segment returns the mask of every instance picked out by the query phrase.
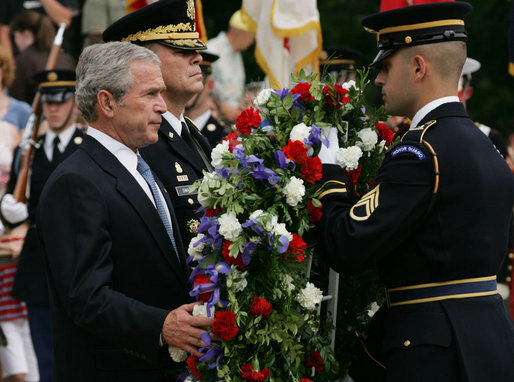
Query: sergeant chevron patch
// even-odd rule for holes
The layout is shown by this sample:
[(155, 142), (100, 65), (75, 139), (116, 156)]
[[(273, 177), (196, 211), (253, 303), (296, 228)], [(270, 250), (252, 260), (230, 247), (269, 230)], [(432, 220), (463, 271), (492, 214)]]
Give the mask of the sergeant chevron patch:
[(378, 206), (379, 204), (379, 192), (380, 184), (378, 186), (366, 194), (351, 208), (350, 213), (351, 218), (357, 221), (362, 221), (367, 220)]

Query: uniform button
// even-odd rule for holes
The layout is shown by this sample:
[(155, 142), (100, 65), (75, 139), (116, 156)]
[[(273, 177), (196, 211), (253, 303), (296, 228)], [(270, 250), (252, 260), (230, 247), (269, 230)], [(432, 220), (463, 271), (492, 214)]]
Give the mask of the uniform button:
[(194, 200), (192, 198), (188, 198), (188, 202), (191, 206), (192, 205), (194, 204)]
[(506, 277), (506, 282), (509, 283), (510, 283), (512, 279), (511, 279), (510, 275), (509, 277)]
[(510, 252), (512, 253), (509, 253), (508, 257), (509, 255), (509, 259), (514, 259), (514, 253)]
[(403, 347), (409, 347), (411, 343), (409, 340), (405, 340), (407, 341), (404, 341), (403, 345), (405, 346)]
[(512, 265), (508, 265), (508, 267), (507, 267), (509, 271), (512, 271), (513, 267)]

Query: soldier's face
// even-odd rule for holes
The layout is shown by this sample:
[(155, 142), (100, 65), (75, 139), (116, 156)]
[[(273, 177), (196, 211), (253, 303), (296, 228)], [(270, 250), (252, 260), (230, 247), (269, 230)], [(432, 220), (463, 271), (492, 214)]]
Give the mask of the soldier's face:
[(72, 124), (74, 121), (73, 117), (70, 118), (70, 115), (74, 106), (74, 101), (72, 97), (64, 102), (43, 102), (42, 107), (43, 113), (50, 129), (57, 133)]
[(115, 138), (133, 150), (156, 142), (158, 138), (158, 131), (160, 126), (162, 115), (166, 110), (166, 106), (163, 96), (165, 88), (160, 69), (157, 64), (140, 61), (135, 61), (130, 66), (133, 79), (133, 86), (128, 89), (125, 95), (122, 99), (113, 102), (112, 113), (113, 111), (113, 124), (115, 132)]
[(398, 51), (383, 60), (380, 71), (375, 80), (375, 84), (382, 87), (382, 98), (386, 111), (392, 115), (409, 116), (410, 110), (409, 104), (412, 102), (408, 80), (408, 64)]
[(201, 54), (193, 50), (184, 50), (168, 47), (157, 43), (154, 50), (160, 59), (162, 64), (161, 68), (165, 84), (167, 89), (166, 93), (169, 102), (173, 103), (174, 99), (184, 104), (194, 95), (202, 91), (204, 86), (203, 81), (203, 76), (199, 65), (202, 60)]

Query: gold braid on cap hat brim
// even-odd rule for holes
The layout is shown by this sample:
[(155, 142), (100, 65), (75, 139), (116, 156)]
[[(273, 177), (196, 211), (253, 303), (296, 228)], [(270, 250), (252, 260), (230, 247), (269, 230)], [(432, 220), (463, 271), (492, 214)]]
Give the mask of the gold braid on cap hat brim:
[[(140, 41), (167, 40), (182, 40), (186, 41), (194, 39), (199, 39), (199, 33), (195, 31), (189, 23), (181, 23), (176, 25), (172, 24), (165, 26), (161, 26), (154, 28), (147, 29), (146, 31), (140, 31), (134, 34), (129, 35), (121, 40), (123, 42)], [(196, 45), (183, 44), (187, 46), (194, 46)]]

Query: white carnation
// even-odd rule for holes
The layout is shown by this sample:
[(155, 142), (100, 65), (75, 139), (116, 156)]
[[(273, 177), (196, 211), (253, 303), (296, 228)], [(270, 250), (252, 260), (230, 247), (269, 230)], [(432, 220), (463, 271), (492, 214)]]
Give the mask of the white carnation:
[(285, 224), (283, 223), (278, 223), (274, 224), (272, 231), (275, 235), (280, 236), (286, 236), (289, 241), (289, 242), (293, 240), (293, 236), (292, 235), (286, 228)]
[(212, 150), (211, 155), (211, 159), (212, 157), (211, 163), (214, 168), (219, 169), (223, 168), (223, 154), (228, 153), (230, 153), (229, 148), (229, 144), (228, 140), (225, 140), (220, 143)]
[(357, 169), (359, 165), (359, 160), (362, 156), (362, 151), (360, 147), (356, 146), (352, 146), (348, 148), (341, 148), (337, 151), (336, 156), (336, 160), (339, 165), (349, 171)]
[(228, 240), (232, 240), (236, 238), (242, 231), (242, 227), (237, 218), (233, 212), (228, 212), (230, 213), (225, 213), (218, 218), (218, 221), (220, 225), (219, 232), (224, 238)]
[(312, 310), (316, 308), (316, 305), (320, 304), (323, 296), (322, 292), (319, 288), (315, 287), (312, 283), (308, 282), (305, 288), (301, 290), (297, 296), (297, 300), (301, 306), (308, 310)]
[(168, 345), (168, 349), (170, 356), (173, 360), (173, 361), (178, 363), (186, 360), (188, 356), (187, 357), (187, 352), (179, 348), (170, 345), (169, 347)]
[(261, 209), (255, 211), (249, 216), (249, 220), (253, 220), (256, 219), (263, 214), (263, 210), (259, 210)]
[(202, 252), (205, 246), (205, 243), (203, 242), (195, 246), (196, 243), (202, 239), (205, 235), (201, 233), (199, 233), (196, 237), (192, 238), (189, 244), (188, 250), (188, 254), (193, 257), (193, 260), (198, 261), (203, 257), (203, 256)]
[(305, 139), (308, 139), (310, 132), (311, 128), (302, 123), (295, 125), (291, 131), (290, 135), (290, 139), (293, 141), (299, 141), (303, 143)]
[(357, 134), (361, 141), (356, 143), (363, 151), (370, 151), (374, 148), (378, 141), (378, 137), (375, 131), (374, 131), (370, 128), (365, 128), (361, 130), (357, 133)]
[(226, 279), (233, 280), (232, 288), (236, 291), (238, 292), (243, 291), (246, 287), (248, 283), (246, 279), (247, 273), (249, 272), (245, 271), (242, 272), (235, 268), (233, 266), (231, 272)]
[[(206, 303), (199, 305), (201, 304), (194, 305), (192, 316), (199, 317), (203, 317), (207, 318), (208, 317), (207, 313), (207, 303)], [(210, 310), (210, 315), (209, 317), (214, 317), (215, 307), (211, 305)]]
[(293, 283), (293, 278), (288, 274), (283, 274), (281, 278), (281, 284), (282, 288), (290, 292), (294, 290), (295, 289), (295, 285)]
[(265, 88), (260, 91), (253, 101), (253, 105), (258, 109), (259, 109), (261, 117), (266, 114), (267, 114), (268, 110), (266, 106), (272, 92), (273, 91), (269, 88)]
[(343, 88), (349, 91), (350, 89), (350, 88), (354, 87), (357, 91), (359, 89), (356, 86), (356, 82), (353, 80), (349, 80), (348, 82), (344, 82), (342, 85)]
[(286, 201), (290, 206), (295, 207), (303, 198), (305, 194), (305, 188), (303, 180), (294, 176), (290, 180), (288, 184), (282, 189), (282, 191), (286, 197)]

